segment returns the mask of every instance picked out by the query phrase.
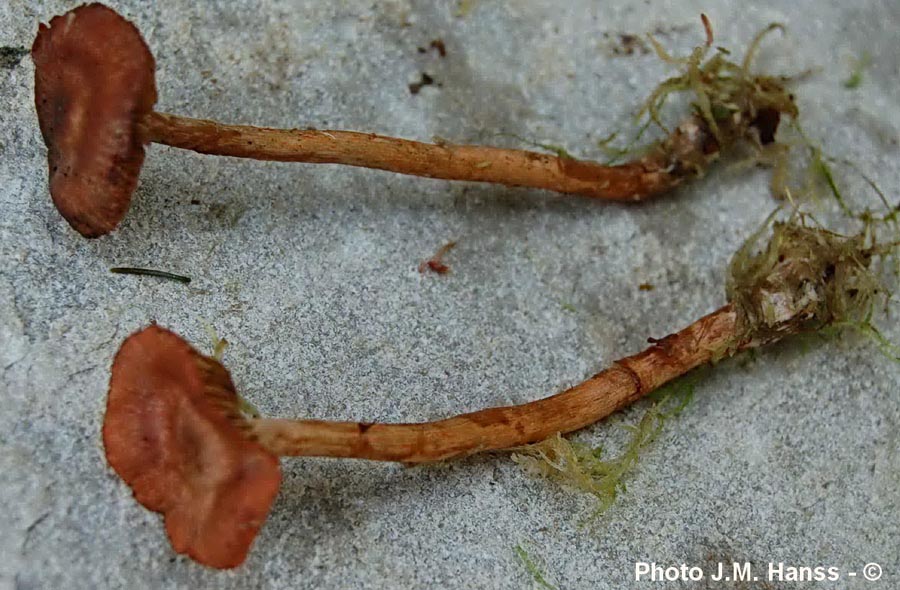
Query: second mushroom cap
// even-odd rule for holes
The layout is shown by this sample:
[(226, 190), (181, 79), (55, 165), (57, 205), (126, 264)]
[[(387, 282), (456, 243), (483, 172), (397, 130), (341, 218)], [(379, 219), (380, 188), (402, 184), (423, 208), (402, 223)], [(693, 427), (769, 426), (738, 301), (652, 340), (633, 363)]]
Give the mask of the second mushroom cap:
[(238, 409), (239, 400), (227, 371), (214, 359), (203, 356), (174, 333), (153, 325), (130, 336), (122, 345), (113, 363), (103, 434), (105, 453), (111, 466), (133, 490), (135, 498), (147, 508), (165, 514), (166, 529), (175, 550), (211, 567), (229, 568), (241, 565), (277, 494), (281, 479), (279, 460), (251, 438)]

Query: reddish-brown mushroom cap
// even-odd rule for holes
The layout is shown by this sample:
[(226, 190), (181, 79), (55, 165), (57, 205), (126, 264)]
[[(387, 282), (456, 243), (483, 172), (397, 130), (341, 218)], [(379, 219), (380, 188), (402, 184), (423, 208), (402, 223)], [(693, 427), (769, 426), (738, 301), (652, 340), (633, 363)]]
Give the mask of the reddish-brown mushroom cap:
[(106, 457), (113, 468), (133, 490), (135, 498), (146, 507), (165, 515), (166, 529), (174, 550), (215, 568), (229, 568), (241, 565), (277, 494), (281, 479), (279, 460), (251, 438), (238, 408), (238, 398), (227, 370), (218, 361), (201, 355), (176, 334), (153, 325), (127, 338), (114, 359), (103, 432)]
[(51, 19), (49, 26), (41, 24), (31, 52), (35, 67), (35, 101), (41, 132), (48, 151), (50, 193), (56, 207), (73, 228), (86, 237), (97, 237), (112, 231), (126, 214), (144, 158), (144, 150), (137, 125), (152, 111), (157, 97), (154, 74), (155, 64), (152, 54), (135, 26), (111, 9), (100, 4), (88, 4)]

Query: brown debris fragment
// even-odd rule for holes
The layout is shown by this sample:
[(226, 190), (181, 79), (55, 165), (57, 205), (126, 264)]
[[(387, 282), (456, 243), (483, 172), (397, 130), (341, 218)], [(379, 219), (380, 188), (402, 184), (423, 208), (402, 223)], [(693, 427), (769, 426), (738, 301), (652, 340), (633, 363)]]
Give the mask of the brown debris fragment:
[(452, 249), (456, 246), (456, 241), (451, 241), (440, 247), (432, 257), (420, 263), (418, 270), (419, 272), (424, 274), (427, 270), (439, 274), (446, 274), (450, 272), (450, 268), (447, 264), (443, 262), (443, 257)]
[(438, 53), (441, 58), (446, 57), (447, 53), (446, 47), (444, 41), (441, 39), (436, 39), (431, 41), (430, 48), (435, 49)]

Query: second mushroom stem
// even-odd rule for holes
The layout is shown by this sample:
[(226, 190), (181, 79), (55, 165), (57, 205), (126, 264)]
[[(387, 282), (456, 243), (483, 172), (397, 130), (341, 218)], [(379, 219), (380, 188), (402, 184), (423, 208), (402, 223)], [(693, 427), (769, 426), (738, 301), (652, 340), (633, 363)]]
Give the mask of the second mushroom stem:
[[(278, 129), (226, 124), (162, 113), (152, 112), (143, 120), (143, 140), (208, 154), (277, 161), (343, 164), (431, 178), (485, 182), (537, 188), (615, 200), (638, 200), (670, 189), (679, 183), (683, 176), (670, 170), (669, 154), (657, 149), (637, 161), (614, 166), (521, 150), (467, 145), (431, 144), (368, 133), (306, 129)], [(681, 139), (692, 143), (705, 138), (691, 136)]]
[(402, 462), (410, 464), (438, 461), (467, 455), (477, 452), (510, 448), (542, 440), (556, 434), (574, 431), (600, 420), (668, 382), (707, 362), (713, 361), (734, 345), (737, 337), (737, 314), (731, 305), (726, 305), (676, 333), (659, 340), (651, 340), (652, 346), (638, 354), (619, 360), (610, 367), (580, 384), (553, 396), (521, 405), (491, 408), (438, 421), (412, 424), (377, 424), (310, 420), (258, 419), (249, 421), (257, 440), (272, 453), (284, 456), (326, 456)]

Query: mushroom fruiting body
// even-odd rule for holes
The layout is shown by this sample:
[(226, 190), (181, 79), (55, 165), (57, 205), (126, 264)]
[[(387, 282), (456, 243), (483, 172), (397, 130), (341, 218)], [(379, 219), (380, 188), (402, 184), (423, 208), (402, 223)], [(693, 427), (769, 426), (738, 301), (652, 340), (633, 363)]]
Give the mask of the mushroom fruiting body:
[[(632, 161), (617, 165), (603, 165), (566, 156), (482, 146), (425, 143), (367, 133), (305, 129), (285, 130), (236, 125), (153, 112), (156, 95), (153, 57), (135, 26), (111, 9), (100, 4), (88, 4), (51, 19), (49, 26), (41, 25), (32, 49), (36, 71), (35, 98), (40, 125), (48, 151), (51, 197), (66, 220), (85, 237), (97, 237), (113, 231), (127, 211), (144, 157), (143, 144), (154, 142), (208, 154), (279, 161), (345, 164), (431, 178), (494, 183), (536, 188), (613, 200), (638, 201), (670, 190), (700, 173), (732, 142), (749, 134), (762, 144), (772, 140), (780, 112), (795, 113), (795, 106), (784, 96), (776, 79), (728, 77), (737, 88), (775, 86), (758, 93), (762, 100), (735, 100), (729, 90), (715, 103), (723, 119), (714, 121), (698, 114), (687, 117), (674, 131)], [(699, 72), (708, 84), (719, 83), (718, 72)]]
[(166, 529), (174, 549), (214, 568), (229, 568), (241, 565), (277, 494), (281, 478), (278, 458), (254, 441), (238, 410), (239, 399), (227, 371), (215, 360), (199, 354), (175, 334), (156, 326), (151, 326), (127, 338), (114, 359), (103, 432), (104, 447), (110, 464), (134, 492), (135, 498), (147, 508), (165, 514)]
[(54, 204), (70, 225), (85, 237), (96, 237), (112, 231), (127, 212), (144, 158), (144, 149), (138, 126), (152, 111), (157, 97), (154, 74), (155, 64), (152, 54), (135, 26), (112, 10), (100, 4), (89, 4), (51, 20), (49, 26), (41, 25), (31, 51), (35, 66), (35, 103), (42, 135), (48, 150), (49, 188)]
[(512, 448), (584, 427), (605, 417), (694, 368), (744, 349), (776, 341), (788, 335), (869, 320), (879, 290), (869, 267), (876, 252), (864, 233), (850, 238), (791, 221), (773, 226), (771, 241), (760, 250), (759, 232), (736, 254), (732, 264), (728, 304), (663, 339), (651, 339), (648, 349), (620, 360), (580, 384), (555, 395), (516, 406), (495, 407), (427, 423), (381, 423), (245, 418), (229, 375), (217, 360), (201, 355), (175, 334), (153, 325), (127, 338), (114, 360), (103, 434), (108, 460), (146, 507), (165, 513), (167, 530), (174, 548), (209, 566), (230, 568), (241, 563), (276, 494), (281, 477), (276, 456), (320, 456), (392, 461), (413, 464), (451, 459), (485, 451)]
[(516, 447), (587, 426), (645, 395), (662, 384), (707, 361), (733, 336), (736, 314), (728, 305), (636, 355), (620, 360), (611, 367), (576, 386), (551, 397), (516, 406), (491, 408), (434, 422), (401, 424), (244, 418), (229, 374), (217, 360), (201, 355), (177, 335), (154, 324), (128, 337), (114, 359), (103, 432), (107, 460), (146, 508), (165, 514), (167, 532), (174, 549), (217, 569), (234, 567), (243, 562), (276, 494), (281, 477), (276, 456), (322, 456), (391, 461), (413, 464), (452, 459), (478, 452)]

